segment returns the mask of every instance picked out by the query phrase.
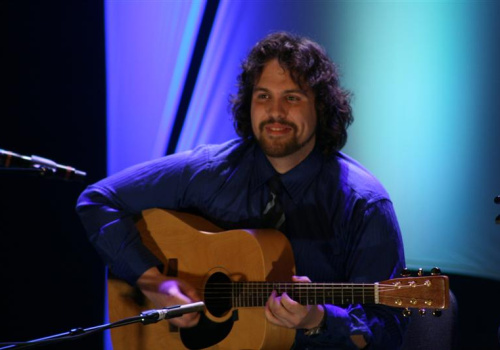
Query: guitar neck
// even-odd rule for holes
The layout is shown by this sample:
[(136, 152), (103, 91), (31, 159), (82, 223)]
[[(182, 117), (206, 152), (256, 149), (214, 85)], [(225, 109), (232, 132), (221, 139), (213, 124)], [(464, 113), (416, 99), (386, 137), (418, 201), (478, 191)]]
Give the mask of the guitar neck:
[(276, 290), (278, 294), (286, 293), (294, 300), (303, 305), (332, 304), (338, 305), (357, 304), (369, 304), (378, 303), (378, 291), (377, 284), (330, 283), (283, 283), (261, 282), (236, 282), (231, 284), (231, 293), (232, 305), (235, 307), (253, 307), (264, 306), (272, 291)]

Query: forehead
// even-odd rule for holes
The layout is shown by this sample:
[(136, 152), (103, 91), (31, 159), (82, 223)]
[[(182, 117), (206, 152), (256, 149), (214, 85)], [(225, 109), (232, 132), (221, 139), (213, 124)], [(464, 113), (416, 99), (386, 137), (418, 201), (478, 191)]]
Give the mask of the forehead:
[(255, 86), (258, 86), (268, 84), (284, 84), (290, 86), (298, 87), (298, 84), (295, 83), (292, 78), (289, 71), (283, 68), (279, 63), (278, 59), (273, 59), (265, 64), (260, 75), (256, 80)]
[(254, 91), (263, 89), (268, 90), (274, 90), (282, 92), (294, 91), (302, 93), (309, 96), (314, 95), (313, 91), (309, 88), (308, 84), (304, 83), (300, 84), (295, 81), (290, 73), (290, 71), (282, 67), (277, 59), (273, 59), (265, 64), (260, 75), (256, 80), (253, 88)]

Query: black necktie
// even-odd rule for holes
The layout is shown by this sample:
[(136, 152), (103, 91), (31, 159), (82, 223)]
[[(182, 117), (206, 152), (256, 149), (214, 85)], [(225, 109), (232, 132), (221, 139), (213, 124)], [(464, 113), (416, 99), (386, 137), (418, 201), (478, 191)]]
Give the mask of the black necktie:
[(282, 228), (285, 221), (285, 216), (283, 206), (280, 197), (283, 191), (283, 186), (280, 179), (278, 175), (274, 175), (268, 182), (268, 184), (270, 191), (270, 197), (264, 209), (263, 214), (263, 223), (265, 228), (273, 228), (278, 229)]

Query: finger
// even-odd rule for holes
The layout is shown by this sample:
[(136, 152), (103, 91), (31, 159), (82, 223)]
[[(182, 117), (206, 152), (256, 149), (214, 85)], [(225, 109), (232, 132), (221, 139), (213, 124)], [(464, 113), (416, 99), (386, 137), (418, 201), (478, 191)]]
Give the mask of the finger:
[(266, 303), (265, 310), (265, 316), (268, 321), (273, 324), (280, 326), (284, 326), (280, 319), (279, 319), (275, 316), (270, 308), (268, 303)]
[(278, 307), (278, 302), (276, 299), (276, 295), (277, 295), (276, 291), (272, 291), (271, 294), (266, 302), (265, 306), (265, 310), (266, 316), (268, 320), (275, 324), (279, 322), (275, 316), (273, 310), (277, 310), (279, 306)]
[[(281, 315), (280, 314), (286, 313), (280, 303), (275, 299), (271, 300), (270, 298), (266, 304), (265, 311), (266, 320), (267, 319), (270, 323), (283, 327), (290, 328), (290, 325), (288, 321)], [(274, 306), (271, 306), (272, 303), (274, 303)]]
[(268, 299), (266, 304), (273, 314), (276, 314), (279, 310), (281, 307), (281, 298), (277, 296), (277, 292), (273, 290), (269, 298)]
[(273, 297), (277, 294), (276, 293), (272, 293), (273, 298), (270, 298), (267, 304), (267, 307), (270, 314), (268, 320), (273, 323), (287, 328), (294, 328), (298, 321), (298, 316), (300, 315), (302, 306), (293, 300), (285, 293), (280, 296)]
[(187, 296), (193, 301), (191, 302), (201, 301), (201, 299), (199, 295), (194, 287), (184, 282), (183, 282), (179, 284), (180, 290), (180, 291)]
[(280, 304), (286, 311), (290, 312), (294, 312), (294, 310), (296, 310), (298, 306), (302, 306), (300, 304), (289, 297), (287, 293), (283, 293), (281, 296), (280, 300)]
[(270, 296), (266, 304), (266, 306), (275, 318), (280, 319), (281, 319), (285, 316), (287, 312), (282, 303), (282, 297), (278, 296), (276, 291), (273, 291)]
[(189, 299), (189, 303), (191, 303), (201, 301), (201, 298), (200, 298), (198, 293), (194, 290), (187, 289), (182, 289), (181, 292), (184, 295)]
[(292, 280), (293, 282), (304, 283), (309, 283), (312, 281), (306, 276), (292, 276)]
[[(190, 327), (195, 326), (198, 322), (200, 317), (200, 313), (187, 313), (179, 317), (177, 317), (169, 319), (168, 321), (172, 324), (178, 327)], [(187, 303), (183, 300), (176, 299), (171, 299), (167, 302), (172, 305), (182, 305)]]
[(180, 317), (169, 319), (168, 321), (172, 324), (178, 327), (184, 328), (191, 327), (195, 326), (199, 322), (200, 314), (198, 313), (189, 313), (191, 314), (186, 314)]

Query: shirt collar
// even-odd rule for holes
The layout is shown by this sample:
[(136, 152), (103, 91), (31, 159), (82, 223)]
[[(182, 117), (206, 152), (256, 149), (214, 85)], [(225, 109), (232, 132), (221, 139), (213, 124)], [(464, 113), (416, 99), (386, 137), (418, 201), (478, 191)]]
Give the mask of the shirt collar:
[[(321, 169), (322, 165), (323, 156), (317, 148), (314, 148), (312, 152), (299, 164), (285, 174), (279, 175), (285, 189), (291, 197), (293, 201), (297, 203), (311, 183), (317, 176)], [(253, 191), (265, 184), (273, 176), (277, 174), (277, 173), (259, 146), (256, 144), (255, 151), (255, 165), (252, 169), (254, 182), (251, 187)]]

